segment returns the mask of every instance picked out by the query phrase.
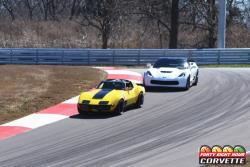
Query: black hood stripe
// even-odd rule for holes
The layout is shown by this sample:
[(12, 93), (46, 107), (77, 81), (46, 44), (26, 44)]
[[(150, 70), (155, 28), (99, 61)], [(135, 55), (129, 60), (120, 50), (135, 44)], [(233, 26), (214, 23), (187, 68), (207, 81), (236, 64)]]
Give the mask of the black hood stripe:
[(93, 98), (94, 99), (101, 99), (105, 97), (103, 96), (107, 96), (106, 95), (113, 90), (110, 89), (103, 89), (101, 90), (94, 95)]

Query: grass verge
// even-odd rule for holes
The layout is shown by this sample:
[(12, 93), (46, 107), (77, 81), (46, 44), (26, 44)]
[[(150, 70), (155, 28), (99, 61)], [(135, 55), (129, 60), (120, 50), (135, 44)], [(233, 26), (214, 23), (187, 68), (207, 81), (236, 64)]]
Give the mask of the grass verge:
[(0, 65), (0, 74), (1, 78), (0, 87), (0, 124), (5, 123), (38, 111), (45, 108), (61, 102), (79, 94), (80, 92), (88, 89), (95, 86), (98, 82), (106, 77), (106, 74), (101, 70), (88, 67), (80, 66), (66, 66), (32, 65)]

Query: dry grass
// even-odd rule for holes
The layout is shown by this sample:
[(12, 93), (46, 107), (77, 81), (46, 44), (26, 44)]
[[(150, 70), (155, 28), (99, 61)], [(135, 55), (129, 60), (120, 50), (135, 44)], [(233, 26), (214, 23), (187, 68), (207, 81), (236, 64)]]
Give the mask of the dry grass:
[(0, 22), (0, 47), (19, 47), (32, 48), (36, 47), (39, 48), (54, 47), (59, 48), (57, 47), (66, 48), (77, 48), (88, 47), (86, 43), (85, 34), (84, 30), (77, 23), (73, 22), (49, 22), (51, 21), (45, 22), (32, 22), (17, 21), (13, 22)]
[(1, 78), (0, 87), (0, 124), (16, 119), (29, 114), (58, 103), (77, 95), (82, 91), (88, 89), (92, 87), (97, 83), (104, 78), (106, 74), (100, 70), (87, 67), (79, 66), (44, 66), (22, 65), (0, 65), (0, 74)]
[[(56, 21), (20, 21), (18, 20), (13, 22), (3, 21), (0, 22), (0, 47), (5, 48), (12, 47), (29, 48), (99, 48), (102, 46), (101, 39), (101, 34), (94, 27), (83, 27), (74, 21), (65, 20), (60, 22)], [(108, 47), (113, 48), (168, 48), (169, 37), (169, 33), (166, 28), (162, 27), (158, 30), (155, 22), (138, 23), (136, 20), (125, 21), (120, 25), (115, 26), (111, 34)], [(179, 37), (178, 42), (179, 48), (191, 48), (198, 47), (200, 48), (207, 47), (206, 37), (207, 33), (206, 31), (198, 29), (194, 29), (190, 26), (185, 26), (181, 25), (179, 29)], [(227, 28), (227, 42), (226, 40), (227, 47), (250, 47), (250, 29), (239, 25), (235, 25)], [(160, 42), (160, 33), (161, 35), (161, 42)]]

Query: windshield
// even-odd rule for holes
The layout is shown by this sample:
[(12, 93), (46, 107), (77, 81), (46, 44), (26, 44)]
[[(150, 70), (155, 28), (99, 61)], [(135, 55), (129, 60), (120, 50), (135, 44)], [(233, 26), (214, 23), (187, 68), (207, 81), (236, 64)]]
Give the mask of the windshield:
[(186, 63), (187, 62), (183, 59), (160, 59), (156, 61), (153, 67), (155, 68), (168, 67), (180, 68), (184, 68), (184, 66)]
[(124, 90), (125, 88), (125, 83), (121, 82), (112, 82), (104, 81), (103, 83), (102, 81), (98, 87), (100, 89), (111, 89)]

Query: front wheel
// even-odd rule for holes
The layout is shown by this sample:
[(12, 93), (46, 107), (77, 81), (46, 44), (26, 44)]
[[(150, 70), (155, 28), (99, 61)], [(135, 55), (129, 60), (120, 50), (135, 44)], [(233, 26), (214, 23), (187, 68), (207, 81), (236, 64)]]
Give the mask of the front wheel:
[(142, 92), (138, 95), (138, 97), (136, 103), (136, 108), (139, 108), (143, 105), (144, 101), (144, 96)]
[(186, 85), (184, 89), (187, 90), (189, 90), (190, 86), (190, 75), (187, 79)]
[(124, 111), (125, 107), (125, 103), (123, 99), (121, 99), (117, 105), (116, 110), (115, 108), (115, 112), (117, 115), (121, 115)]
[(198, 83), (198, 73), (195, 78), (195, 81), (193, 85), (196, 86)]
[(83, 115), (84, 113), (80, 108), (79, 104), (78, 103), (77, 108), (79, 115)]

